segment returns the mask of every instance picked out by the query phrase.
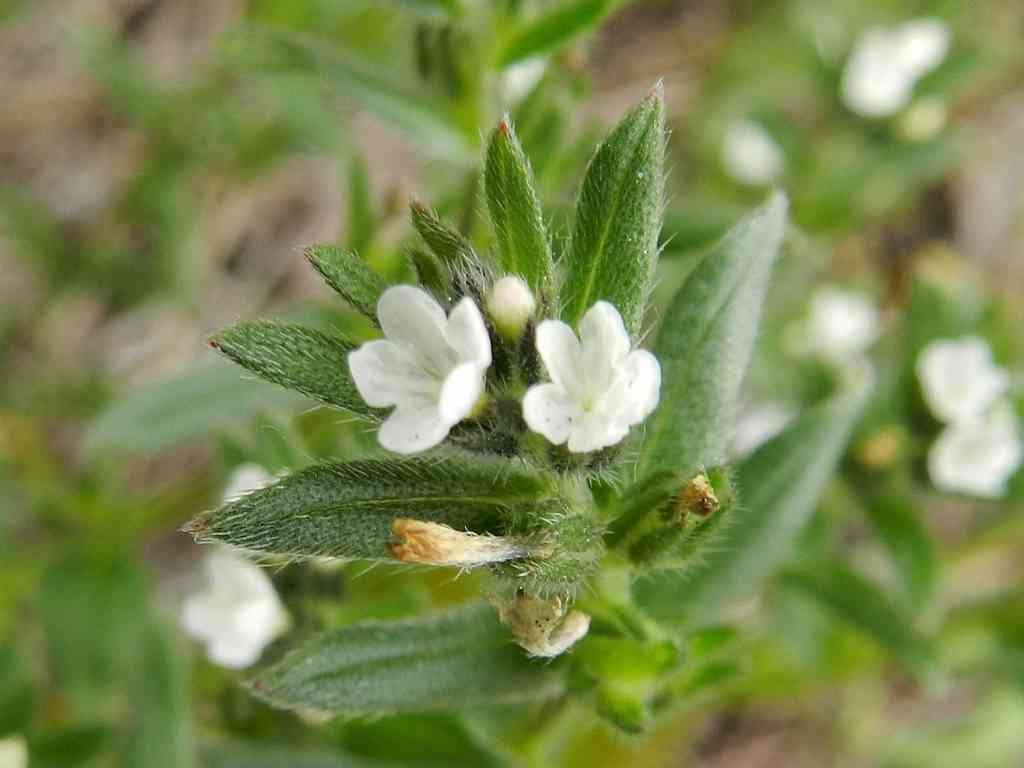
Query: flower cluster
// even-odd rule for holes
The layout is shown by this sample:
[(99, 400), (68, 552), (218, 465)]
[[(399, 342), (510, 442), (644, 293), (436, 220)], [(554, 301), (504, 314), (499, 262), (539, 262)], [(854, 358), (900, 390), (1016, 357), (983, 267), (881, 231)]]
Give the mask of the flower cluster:
[(947, 424), (929, 451), (928, 468), (933, 483), (942, 490), (993, 498), (1004, 495), (1007, 481), (1024, 458), (1016, 415), (1012, 404), (1006, 396), (1010, 378), (1006, 371), (995, 364), (988, 344), (981, 338), (969, 336), (957, 339), (935, 341), (924, 348), (917, 361), (917, 372), (925, 401), (935, 417)]
[[(492, 342), (486, 321), (472, 297), (463, 297), (448, 314), (430, 293), (411, 285), (397, 285), (382, 292), (376, 311), (385, 339), (369, 341), (348, 355), (349, 368), (358, 391), (370, 407), (395, 407), (377, 434), (382, 447), (401, 454), (415, 454), (440, 444), (460, 421), (471, 418), (485, 407), (488, 370), (492, 362)], [(652, 412), (659, 401), (660, 366), (651, 352), (633, 349), (620, 312), (608, 302), (597, 301), (579, 322), (579, 336), (564, 322), (548, 318), (536, 325), (533, 342), (550, 381), (527, 381), (521, 400), (521, 416), (528, 428), (574, 453), (589, 453), (615, 445)], [(486, 303), (490, 324), (503, 339), (517, 339), (526, 331), (537, 304), (523, 281), (510, 275), (494, 283)]]

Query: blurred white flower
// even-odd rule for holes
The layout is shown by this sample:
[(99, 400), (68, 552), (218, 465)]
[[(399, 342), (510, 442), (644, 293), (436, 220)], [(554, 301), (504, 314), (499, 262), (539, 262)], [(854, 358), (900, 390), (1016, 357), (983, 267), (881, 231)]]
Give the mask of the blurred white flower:
[(11, 735), (4, 738), (0, 739), (0, 768), (27, 768), (28, 764), (28, 749), (24, 738), (19, 735)]
[(910, 103), (914, 86), (920, 78), (937, 67), (945, 57), (950, 45), (950, 30), (945, 23), (937, 19), (926, 18), (910, 21), (893, 27), (871, 29), (864, 33), (855, 45), (844, 69), (841, 84), (841, 98), (850, 110), (865, 117), (877, 118), (891, 116)]
[(254, 463), (247, 463), (238, 466), (234, 469), (228, 480), (223, 496), (225, 502), (232, 501), (253, 491), (268, 486), (275, 478), (261, 466)]
[(748, 120), (736, 120), (726, 130), (722, 147), (722, 164), (728, 174), (741, 183), (753, 186), (765, 186), (774, 183), (783, 173), (785, 160), (782, 150), (770, 134), (758, 123)]
[(486, 303), (486, 309), (496, 328), (504, 337), (515, 340), (521, 336), (526, 325), (536, 309), (536, 301), (527, 284), (519, 277), (509, 275), (497, 280), (489, 293)]
[(787, 404), (776, 402), (767, 402), (742, 410), (738, 419), (731, 447), (731, 453), (736, 458), (744, 458), (762, 444), (781, 432), (795, 416), (795, 410)]
[(1009, 377), (1006, 371), (995, 364), (988, 343), (980, 337), (967, 336), (957, 339), (947, 339), (931, 342), (921, 352), (916, 363), (917, 373), (925, 401), (935, 416), (944, 422), (953, 423), (980, 418), (984, 413), (1009, 387)]
[(630, 339), (618, 310), (608, 302), (599, 301), (590, 308), (581, 320), (579, 340), (570, 327), (561, 321), (545, 320), (537, 328), (536, 347), (553, 382), (530, 387), (523, 400), (523, 416), (529, 428), (541, 434), (554, 444), (567, 443), (571, 452), (591, 452), (616, 444), (626, 436), (630, 427), (639, 423), (651, 413), (658, 403), (660, 386), (660, 366), (654, 355), (644, 350), (630, 351)]
[(824, 287), (817, 290), (812, 297), (807, 331), (810, 350), (829, 362), (846, 362), (862, 354), (873, 344), (879, 333), (879, 320), (877, 308), (861, 295), (830, 287)]
[(219, 546), (207, 553), (203, 560), (203, 583), (200, 589), (187, 596), (183, 604), (181, 618), (183, 627), (188, 634), (205, 645), (207, 655), (211, 662), (229, 668), (245, 668), (258, 661), (265, 647), (286, 630), (288, 625), (287, 615), (271, 581), (264, 571), (234, 550)]
[(414, 286), (400, 285), (386, 289), (377, 305), (378, 318), (387, 339), (371, 341), (349, 354), (348, 362), (356, 387), (367, 404), (374, 407), (396, 407), (378, 431), (378, 440), (384, 448), (402, 454), (417, 453), (442, 442), (453, 426), (468, 416), (484, 392), (485, 374), (491, 363), (490, 339), (480, 311), (472, 298), (463, 298), (447, 316), (438, 302), (426, 292)]
[(1024, 458), (1016, 415), (1008, 400), (998, 402), (985, 416), (958, 422), (946, 427), (932, 446), (928, 456), (929, 475), (937, 488), (950, 492), (958, 492), (988, 498), (996, 498), (1005, 494), (1007, 482)]
[(546, 72), (548, 61), (545, 57), (532, 57), (507, 67), (501, 74), (501, 91), (504, 104), (513, 104), (517, 103), (528, 94), (541, 79)]

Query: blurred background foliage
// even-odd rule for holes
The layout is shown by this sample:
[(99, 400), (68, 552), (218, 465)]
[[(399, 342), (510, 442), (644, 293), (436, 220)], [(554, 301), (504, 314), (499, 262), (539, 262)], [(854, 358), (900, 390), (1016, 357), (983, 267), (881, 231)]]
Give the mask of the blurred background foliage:
[[(946, 0), (645, 0), (498, 0), (222, 0), (8, 0), (0, 5), (0, 595), (0, 737), (27, 744), (31, 766), (635, 766), (1008, 766), (1024, 760), (1024, 475), (1012, 477), (1005, 500), (982, 501), (940, 493), (929, 484), (924, 454), (940, 428), (924, 407), (913, 371), (916, 355), (931, 339), (982, 335), (1015, 378), (1014, 406), (1022, 412), (1024, 249), (1024, 5)], [(670, 114), (670, 177), (656, 309), (684, 278), (696, 255), (766, 194), (769, 184), (736, 177), (722, 144), (738, 122), (755, 124), (776, 148), (771, 181), (790, 193), (794, 221), (747, 386), (749, 403), (780, 402), (799, 412), (833, 390), (836, 371), (793, 345), (817, 284), (840, 284), (869, 298), (880, 310), (882, 334), (872, 353), (880, 384), (842, 464), (783, 571), (750, 591), (759, 597), (686, 634), (687, 674), (645, 738), (617, 735), (587, 707), (563, 704), (327, 723), (266, 708), (237, 686), (238, 674), (216, 668), (177, 630), (177, 613), (200, 556), (178, 525), (218, 500), (233, 466), (256, 462), (272, 473), (326, 457), (350, 457), (373, 438), (295, 395), (242, 377), (208, 352), (206, 336), (239, 318), (277, 316), (369, 335), (365, 321), (332, 299), (303, 261), (302, 246), (330, 241), (356, 250), (388, 280), (409, 280), (407, 203), (423, 198), (481, 244), (491, 237), (479, 215), (481, 139), (507, 110), (532, 161), (559, 250), (582, 169), (603, 129), (662, 77)], [(351, 565), (336, 570), (292, 565), (271, 572), (293, 619), (284, 647), (317, 629), (371, 617), (400, 617), (458, 601), (473, 593), (472, 578), (390, 572)], [(942, 18), (953, 33), (950, 53), (915, 86), (912, 103), (888, 119), (867, 119), (850, 112), (839, 98), (843, 63), (863, 30), (920, 17)]]

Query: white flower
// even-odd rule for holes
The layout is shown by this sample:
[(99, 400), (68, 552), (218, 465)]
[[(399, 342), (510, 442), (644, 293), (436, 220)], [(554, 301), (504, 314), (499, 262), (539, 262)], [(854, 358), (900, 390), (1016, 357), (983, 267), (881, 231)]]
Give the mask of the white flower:
[(28, 764), (28, 749), (24, 738), (19, 735), (13, 735), (0, 739), (0, 768), (27, 768)]
[(288, 624), (287, 616), (272, 583), (264, 571), (231, 549), (224, 547), (214, 549), (205, 555), (203, 562), (204, 583), (201, 589), (187, 596), (183, 605), (181, 617), (183, 627), (188, 634), (205, 645), (208, 658), (214, 663), (229, 668), (244, 668), (256, 663), (267, 645), (284, 632)]
[(779, 146), (769, 133), (759, 124), (749, 120), (740, 120), (732, 123), (726, 131), (722, 147), (722, 164), (727, 173), (741, 183), (753, 186), (763, 186), (772, 184), (780, 177), (784, 169), (785, 158)]
[(841, 98), (850, 110), (865, 117), (878, 118), (895, 114), (909, 103), (914, 86), (920, 78), (938, 66), (944, 58), (950, 45), (950, 31), (945, 23), (936, 19), (918, 19), (889, 28), (878, 28), (867, 31), (858, 41), (845, 66), (841, 84)]
[(631, 426), (639, 423), (651, 413), (659, 402), (660, 366), (653, 354), (643, 350), (630, 351), (630, 339), (618, 310), (607, 302), (599, 301), (590, 308), (580, 322), (580, 338), (563, 322), (552, 320), (543, 321), (537, 329), (536, 347), (553, 382), (530, 387), (523, 400), (523, 414), (528, 427), (556, 444), (567, 443), (571, 452), (588, 452), (614, 445), (623, 439)]
[(960, 492), (981, 497), (996, 498), (1005, 494), (1006, 483), (1024, 458), (1016, 415), (1010, 403), (1004, 399), (983, 417), (959, 422), (946, 427), (929, 451), (928, 460), (929, 475), (937, 488), (950, 492)]
[(808, 332), (811, 349), (823, 358), (831, 361), (842, 362), (860, 355), (876, 340), (879, 331), (878, 310), (862, 296), (832, 287), (826, 287), (818, 290), (812, 298), (811, 303)]
[(935, 416), (945, 422), (952, 423), (979, 418), (1006, 390), (1009, 384), (1008, 373), (994, 363), (990, 348), (984, 339), (974, 336), (967, 336), (957, 339), (938, 340), (927, 345), (920, 353), (916, 365), (924, 399)]
[(251, 492), (262, 488), (270, 484), (275, 479), (261, 466), (254, 463), (246, 463), (236, 467), (229, 478), (222, 498), (226, 502), (232, 501)]
[(795, 416), (795, 411), (791, 406), (777, 402), (767, 402), (742, 411), (738, 419), (731, 447), (731, 452), (735, 458), (744, 458), (762, 444), (781, 432)]
[(396, 407), (378, 431), (378, 440), (385, 449), (405, 454), (422, 451), (441, 443), (454, 425), (469, 415), (484, 391), (485, 373), (491, 362), (491, 344), (484, 321), (474, 301), (468, 297), (461, 300), (447, 317), (438, 302), (426, 292), (413, 286), (402, 285), (388, 288), (379, 299), (377, 313), (386, 339), (368, 342), (349, 355), (348, 361), (358, 392), (371, 407)]
[(487, 298), (486, 307), (495, 327), (504, 337), (514, 340), (519, 338), (536, 309), (536, 301), (526, 282), (516, 276), (505, 276), (495, 282)]

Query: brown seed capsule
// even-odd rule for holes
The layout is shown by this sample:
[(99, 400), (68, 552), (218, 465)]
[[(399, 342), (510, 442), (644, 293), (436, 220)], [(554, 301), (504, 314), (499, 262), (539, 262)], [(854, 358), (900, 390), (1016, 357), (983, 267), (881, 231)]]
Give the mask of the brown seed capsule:
[(689, 481), (680, 491), (680, 500), (684, 517), (686, 512), (691, 512), (702, 517), (706, 517), (718, 511), (720, 507), (720, 503), (706, 474), (702, 472)]

